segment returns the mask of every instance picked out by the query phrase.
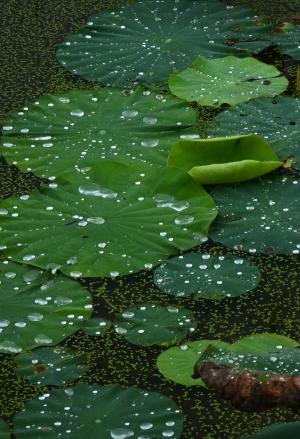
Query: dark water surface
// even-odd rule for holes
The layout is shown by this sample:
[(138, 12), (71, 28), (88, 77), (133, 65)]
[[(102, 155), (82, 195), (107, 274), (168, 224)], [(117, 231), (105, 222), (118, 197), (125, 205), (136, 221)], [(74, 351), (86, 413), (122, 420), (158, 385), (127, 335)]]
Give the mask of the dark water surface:
[[(175, 298), (164, 294), (153, 284), (151, 272), (144, 272), (124, 277), (119, 281), (109, 279), (87, 280), (82, 281), (93, 293), (95, 316), (112, 317), (115, 311), (99, 294), (99, 287), (103, 286), (106, 298), (120, 311), (132, 305), (151, 301), (166, 305), (182, 305), (193, 312), (198, 322), (198, 328), (189, 339), (216, 338), (231, 342), (254, 332), (275, 332), (295, 339), (299, 338), (300, 320), (300, 258), (296, 256), (278, 256), (246, 255), (261, 268), (262, 280), (257, 288), (247, 295), (232, 299), (228, 298), (218, 302)], [(89, 88), (95, 84), (73, 75), (59, 65), (55, 56), (56, 47), (63, 40), (65, 35), (74, 31), (84, 24), (89, 16), (113, 4), (126, 3), (121, 1), (95, 0), (0, 0), (0, 122), (11, 111), (19, 108), (45, 93), (59, 94), (75, 88)], [(249, 414), (233, 409), (229, 403), (215, 398), (214, 393), (201, 387), (188, 388), (166, 381), (156, 368), (156, 359), (163, 348), (156, 347), (144, 348), (127, 343), (125, 339), (111, 331), (108, 337), (93, 339), (79, 333), (68, 339), (67, 344), (89, 353), (89, 368), (83, 380), (89, 383), (118, 383), (125, 386), (135, 385), (145, 389), (161, 392), (175, 400), (184, 413), (185, 419), (182, 439), (239, 439), (242, 435), (252, 433), (264, 426), (275, 422), (292, 421), (298, 418), (289, 410), (272, 410), (259, 414)], [(15, 412), (21, 409), (26, 401), (36, 396), (36, 389), (15, 375), (10, 356), (1, 356), (0, 415), (10, 420)], [(0, 163), (0, 198), (26, 193), (39, 184), (39, 179), (29, 174), (21, 174), (16, 168), (7, 166), (4, 161)], [(258, 12), (278, 21), (286, 16), (300, 14), (300, 0), (241, 1), (230, 2), (250, 5)], [(261, 54), (259, 59), (273, 63), (291, 79), (290, 95), (294, 92), (295, 64), (286, 57), (280, 57), (275, 51)], [(270, 323), (270, 317), (274, 308), (278, 309), (276, 320)], [(213, 247), (209, 242), (205, 247)]]

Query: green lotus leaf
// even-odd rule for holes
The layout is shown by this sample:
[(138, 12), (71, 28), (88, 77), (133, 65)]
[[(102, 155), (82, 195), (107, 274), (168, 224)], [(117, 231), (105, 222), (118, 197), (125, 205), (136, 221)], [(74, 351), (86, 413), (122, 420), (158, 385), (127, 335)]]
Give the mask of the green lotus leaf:
[(194, 180), (202, 184), (212, 184), (231, 183), (249, 180), (270, 172), (282, 165), (273, 149), (264, 139), (257, 135), (253, 134), (227, 137), (221, 137), (208, 139), (192, 140), (182, 140), (175, 143), (169, 155), (168, 162), (169, 166), (179, 168), (184, 170), (190, 174)]
[(298, 439), (300, 436), (300, 422), (290, 422), (292, 423), (273, 424), (266, 427), (257, 433), (253, 435), (241, 438), (244, 439), (280, 439), (284, 438), (293, 439)]
[[(80, 328), (84, 320), (90, 316), (92, 307), (90, 293), (76, 282), (61, 276), (54, 276), (46, 272), (6, 260), (1, 260), (0, 268), (0, 352), (10, 354), (16, 354), (39, 346), (56, 344)], [(48, 268), (52, 268), (51, 263)]]
[(137, 307), (131, 307), (125, 310), (114, 322), (116, 332), (122, 335), (131, 343), (144, 346), (150, 346), (155, 344), (160, 345), (170, 345), (182, 340), (188, 333), (194, 331), (196, 326), (192, 313), (185, 309), (172, 306), (165, 307), (161, 307), (154, 304), (142, 304)]
[(239, 106), (229, 109), (223, 111), (207, 124), (206, 133), (208, 137), (220, 137), (236, 135), (240, 133), (246, 134), (255, 133), (265, 138), (272, 146), (282, 161), (293, 155), (300, 163), (300, 125), (299, 121), (300, 115), (300, 99), (284, 96), (277, 96), (276, 99), (264, 98), (260, 98)]
[(206, 387), (202, 379), (198, 378), (196, 379), (192, 377), (194, 373), (194, 368), (199, 358), (209, 345), (212, 345), (218, 347), (224, 347), (228, 344), (219, 340), (199, 340), (197, 341), (189, 342), (180, 346), (172, 347), (162, 352), (157, 359), (157, 367), (161, 374), (167, 379), (182, 385), (189, 386), (198, 385)]
[(2, 241), (6, 247), (5, 253), (15, 260), (28, 262), (32, 265), (46, 268), (50, 263), (58, 265), (62, 272), (75, 278), (82, 277), (117, 276), (149, 268), (181, 250), (186, 250), (207, 239), (208, 228), (217, 214), (214, 202), (205, 190), (182, 171), (173, 169), (159, 170), (143, 166), (134, 166), (111, 161), (96, 161), (86, 177), (80, 174), (69, 173), (55, 180), (57, 187), (45, 188), (18, 199), (9, 199), (1, 202), (0, 221)]
[(299, 254), (300, 250), (299, 210), (298, 206), (300, 195), (300, 180), (289, 176), (280, 176), (276, 175), (271, 177), (264, 177), (251, 181), (234, 185), (215, 186), (212, 193), (220, 211), (219, 215), (211, 230), (210, 236), (214, 240), (222, 243), (229, 247), (254, 253), (266, 253)]
[(262, 63), (254, 58), (247, 57), (242, 59), (234, 56), (230, 56), (214, 59), (208, 59), (201, 55), (199, 55), (189, 68), (177, 74), (172, 74), (168, 81), (171, 92), (176, 96), (189, 102), (196, 101), (199, 105), (215, 107), (219, 107), (223, 104), (228, 104), (232, 106), (260, 97), (266, 96), (267, 97), (284, 92), (288, 86), (288, 81), (274, 66)]
[(85, 322), (82, 328), (83, 332), (88, 335), (91, 336), (103, 336), (110, 327), (112, 323), (108, 320), (101, 318), (91, 318)]
[(149, 83), (166, 81), (170, 73), (185, 68), (199, 52), (208, 57), (216, 57), (240, 52), (232, 45), (226, 45), (226, 41), (233, 38), (235, 42), (242, 41), (249, 49), (260, 50), (271, 44), (265, 41), (269, 34), (269, 26), (257, 24), (256, 18), (248, 8), (232, 7), (215, 0), (201, 1), (179, 0), (144, 0), (125, 5), (114, 11), (101, 12), (90, 18), (85, 27), (78, 32), (67, 37), (57, 50), (58, 61), (71, 72), (93, 81), (98, 81), (115, 86), (126, 86), (137, 80)]
[(248, 354), (261, 354), (271, 352), (280, 352), (285, 349), (299, 347), (299, 343), (289, 338), (275, 334), (263, 333), (265, 334), (255, 334), (243, 338), (232, 344), (226, 343), (219, 340), (200, 340), (187, 343), (183, 345), (170, 348), (160, 354), (157, 360), (157, 366), (160, 372), (168, 379), (180, 384), (188, 386), (197, 385), (206, 386), (200, 378), (194, 379), (192, 376), (194, 372), (194, 368), (201, 356), (208, 347), (212, 346), (217, 349), (224, 349), (241, 354), (246, 354), (248, 349)]
[(15, 421), (15, 433), (18, 439), (28, 438), (41, 439), (45, 438), (52, 439), (70, 439), (80, 439), (84, 436), (91, 439), (97, 438), (106, 439), (124, 439), (132, 437), (171, 437), (175, 439), (180, 439), (182, 428), (182, 416), (174, 402), (169, 398), (158, 393), (145, 391), (135, 387), (124, 389), (117, 384), (113, 384), (104, 386), (96, 385), (79, 384), (65, 389), (56, 389), (27, 403), (24, 410), (17, 414)]
[(95, 160), (104, 159), (130, 159), (134, 162), (140, 161), (152, 166), (165, 165), (169, 151), (173, 143), (182, 136), (199, 137), (196, 130), (197, 113), (183, 102), (169, 95), (163, 95), (140, 87), (133, 91), (114, 89), (74, 90), (61, 96), (45, 95), (27, 109), (11, 115), (4, 123), (0, 151), (8, 162), (16, 164), (23, 171), (30, 170), (39, 176), (52, 177), (71, 170), (86, 173)]
[(285, 54), (290, 56), (296, 60), (300, 60), (300, 43), (299, 45), (300, 37), (300, 25), (287, 24), (287, 25), (282, 27), (282, 32), (276, 32), (274, 37), (273, 42), (278, 45), (279, 49)]
[(222, 348), (216, 347), (212, 345), (206, 349), (198, 360), (198, 365), (203, 361), (213, 362), (216, 364), (229, 366), (236, 373), (248, 371), (249, 372), (255, 371), (260, 372), (260, 377), (268, 378), (275, 374), (298, 375), (300, 366), (300, 349), (283, 349), (279, 351), (256, 354), (243, 354), (232, 352), (226, 347)]
[(0, 439), (9, 439), (11, 438), (11, 434), (9, 426), (6, 422), (0, 419)]
[(193, 295), (199, 297), (207, 299), (221, 299), (227, 297), (235, 297), (250, 291), (256, 287), (260, 280), (260, 271), (257, 266), (240, 257), (218, 255), (212, 255), (205, 253), (194, 252), (169, 259), (168, 261), (157, 268), (154, 273), (154, 281), (160, 290), (168, 294), (179, 296)]
[(43, 347), (35, 349), (33, 351), (17, 355), (15, 360), (17, 365), (17, 375), (26, 377), (30, 382), (39, 386), (52, 385), (58, 386), (70, 383), (82, 376), (85, 370), (84, 360), (83, 355), (79, 355), (73, 351), (64, 347), (57, 346), (55, 347)]

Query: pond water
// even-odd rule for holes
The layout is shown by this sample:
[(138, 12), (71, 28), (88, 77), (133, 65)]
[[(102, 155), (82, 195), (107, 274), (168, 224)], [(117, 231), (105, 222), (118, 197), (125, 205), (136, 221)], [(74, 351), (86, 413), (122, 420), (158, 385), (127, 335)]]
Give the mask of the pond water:
[[(288, 19), (297, 25), (300, 20), (300, 2), (296, 0), (267, 2), (223, 1), (212, 34), (209, 26), (199, 52), (192, 50), (195, 39), (187, 40), (188, 29), (200, 26), (192, 12), (176, 16), (181, 0), (170, 1), (170, 19), (175, 27), (184, 18), (175, 37), (168, 35), (160, 15), (142, 31), (137, 27), (141, 16), (133, 14), (130, 32), (141, 42), (141, 54), (136, 54), (132, 48), (122, 57), (132, 42), (120, 17), (115, 17), (120, 33), (116, 44), (114, 32), (106, 34), (105, 22), (101, 30), (107, 45), (100, 58), (92, 44), (93, 32), (84, 34), (85, 42), (68, 43), (87, 23), (92, 29), (91, 18), (113, 6), (117, 9), (127, 2), (103, 0), (68, 1), (64, 0), (18, 2), (9, 0), (1, 8), (0, 120), (3, 135), (0, 165), (0, 305), (0, 416), (0, 438), (88, 438), (141, 439), (178, 438), (187, 439), (237, 439), (250, 436), (270, 424), (300, 421), (295, 409), (280, 407), (262, 411), (234, 406), (192, 376), (196, 361), (213, 339), (217, 348), (223, 348), (254, 334), (274, 334), (244, 342), (248, 349), (235, 351), (243, 355), (273, 352), (269, 360), (274, 364), (279, 359), (287, 368), (277, 369), (279, 373), (298, 374), (298, 360), (292, 356), (291, 364), (280, 358), (282, 349), (295, 349), (299, 340), (300, 318), (300, 249), (298, 173), (296, 164), (293, 169), (278, 169), (264, 177), (238, 185), (216, 185), (205, 190), (180, 170), (175, 177), (163, 169), (170, 150), (177, 139), (188, 142), (199, 139), (204, 133), (211, 137), (239, 134), (258, 133), (268, 139), (281, 160), (298, 154), (300, 105), (296, 99), (300, 92), (299, 60), (266, 43), (267, 35), (259, 36), (261, 22), (258, 18), (252, 32), (257, 35), (248, 48), (259, 47), (255, 59), (275, 66), (289, 81), (289, 86), (264, 96), (254, 109), (246, 102), (234, 114), (234, 109), (192, 105), (166, 94), (165, 82), (176, 62), (180, 72), (186, 68), (185, 53), (193, 60), (198, 54), (217, 57), (226, 56), (235, 41), (227, 38), (228, 45), (221, 44), (223, 15), (233, 13), (235, 5), (254, 7), (253, 13), (264, 15), (277, 27)], [(147, 86), (133, 90), (123, 84), (135, 63), (140, 64), (137, 79), (142, 82), (148, 68)], [(143, 64), (145, 48), (156, 52), (148, 67)], [(242, 12), (234, 18), (244, 33), (245, 20)], [(99, 62), (102, 67), (100, 81), (118, 88), (103, 87), (97, 80)], [(81, 55), (80, 61), (69, 51), (74, 45)], [(264, 87), (274, 86), (271, 74), (265, 80)], [(270, 105), (281, 107), (273, 118)], [(158, 76), (159, 88), (148, 83)], [(140, 14), (145, 14), (146, 3), (150, 0), (140, 5)], [(213, 198), (222, 214), (214, 221), (217, 214)], [(158, 46), (165, 31), (164, 48)], [(124, 48), (115, 55), (115, 49), (124, 43)], [(170, 44), (175, 57), (167, 56)], [(249, 32), (242, 43), (249, 45)], [(226, 86), (230, 91), (231, 81), (225, 78)], [(19, 221), (16, 226), (8, 217)]]

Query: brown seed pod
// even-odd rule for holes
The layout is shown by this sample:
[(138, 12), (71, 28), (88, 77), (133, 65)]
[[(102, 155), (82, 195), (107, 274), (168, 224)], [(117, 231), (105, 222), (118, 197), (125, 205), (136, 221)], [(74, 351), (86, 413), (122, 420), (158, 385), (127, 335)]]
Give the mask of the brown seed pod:
[(300, 411), (300, 375), (283, 375), (277, 374), (264, 381), (258, 380), (262, 373), (257, 371), (236, 373), (230, 366), (217, 364), (211, 361), (207, 361), (200, 364), (195, 372), (195, 377), (200, 377), (208, 387), (215, 390), (221, 398), (231, 401), (232, 405), (240, 410), (253, 412), (266, 410), (277, 407), (286, 408), (290, 408), (298, 412)]

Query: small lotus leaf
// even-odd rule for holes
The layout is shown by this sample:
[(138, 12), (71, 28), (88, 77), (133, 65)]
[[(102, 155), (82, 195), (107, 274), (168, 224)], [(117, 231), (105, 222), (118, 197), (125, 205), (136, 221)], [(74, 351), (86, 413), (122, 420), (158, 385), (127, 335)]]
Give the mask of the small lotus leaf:
[(213, 226), (210, 236), (215, 240), (235, 249), (239, 249), (253, 253), (259, 252), (266, 253), (300, 254), (300, 239), (299, 216), (300, 180), (289, 176), (264, 177), (251, 181), (234, 185), (214, 186), (213, 195), (220, 210), (220, 214)]
[(273, 42), (278, 45), (279, 48), (283, 53), (288, 55), (294, 59), (300, 61), (300, 25), (295, 25), (289, 24), (282, 27), (282, 32), (275, 32), (275, 37), (273, 38)]
[(85, 372), (84, 360), (83, 356), (71, 350), (64, 347), (57, 346), (55, 347), (42, 347), (26, 353), (20, 354), (16, 357), (17, 371), (17, 375), (26, 377), (30, 382), (39, 386), (52, 385), (58, 386), (70, 383), (79, 378)]
[(241, 438), (244, 439), (281, 439), (285, 438), (290, 439), (299, 439), (300, 435), (300, 422), (290, 422), (292, 423), (273, 424), (266, 427), (257, 433), (253, 435)]
[(282, 165), (272, 148), (264, 139), (257, 135), (253, 134), (227, 137), (221, 137), (208, 139), (192, 140), (182, 140), (175, 143), (169, 155), (168, 165), (178, 168), (183, 169), (191, 175), (194, 180), (202, 184), (216, 184), (231, 183), (249, 180), (257, 177), (276, 169)]
[(260, 98), (236, 107), (222, 111), (213, 120), (209, 122), (206, 128), (206, 133), (208, 137), (219, 137), (236, 135), (240, 133), (246, 134), (255, 133), (265, 138), (272, 146), (282, 161), (293, 155), (300, 163), (300, 99), (294, 98), (287, 96), (278, 96), (274, 99), (266, 98)]
[(143, 304), (138, 307), (132, 307), (125, 310), (114, 322), (116, 332), (122, 335), (131, 343), (144, 346), (150, 346), (155, 344), (162, 345), (171, 345), (181, 340), (187, 335), (189, 331), (194, 331), (196, 326), (192, 313), (188, 310), (172, 306), (166, 307), (161, 307), (154, 304)]
[(185, 68), (199, 52), (211, 58), (239, 52), (234, 46), (226, 44), (227, 40), (244, 41), (243, 45), (255, 51), (260, 50), (271, 43), (265, 41), (269, 34), (269, 26), (258, 24), (251, 10), (245, 8), (229, 6), (215, 0), (200, 1), (182, 0), (142, 0), (122, 6), (116, 10), (99, 13), (89, 19), (85, 27), (78, 32), (67, 37), (57, 51), (57, 58), (62, 65), (73, 73), (80, 75), (89, 80), (98, 81), (115, 86), (126, 86), (136, 80), (152, 83), (165, 81), (170, 73)]
[(172, 169), (160, 170), (108, 161), (102, 161), (94, 163), (86, 178), (80, 174), (67, 173), (56, 181), (56, 187), (51, 186), (18, 199), (9, 199), (1, 202), (0, 221), (2, 240), (6, 247), (6, 254), (16, 260), (26, 262), (39, 267), (46, 267), (50, 264), (56, 264), (62, 272), (75, 278), (82, 277), (117, 276), (149, 268), (165, 259), (170, 255), (178, 253), (178, 249), (186, 250), (206, 239), (209, 226), (216, 216), (215, 204), (207, 192), (188, 175), (179, 170)]
[[(0, 340), (0, 352), (11, 354), (15, 354), (43, 345), (51, 345), (56, 344), (80, 328), (86, 318), (90, 316), (92, 307), (90, 293), (76, 282), (61, 276), (53, 276), (49, 273), (29, 266), (25, 266), (5, 259), (0, 264)], [(25, 259), (29, 260), (31, 255), (27, 254)]]
[(161, 353), (157, 360), (157, 366), (159, 370), (166, 378), (186, 386), (198, 385), (205, 386), (204, 382), (199, 378), (196, 379), (192, 378), (195, 366), (201, 356), (208, 347), (211, 346), (217, 349), (225, 349), (234, 353), (247, 354), (247, 347), (249, 347), (249, 353), (257, 354), (259, 355), (271, 352), (279, 352), (285, 349), (290, 349), (299, 346), (299, 343), (289, 338), (275, 334), (263, 333), (265, 334), (255, 334), (243, 338), (232, 344), (226, 343), (219, 340), (201, 340), (190, 342), (178, 347), (173, 347)]
[(284, 92), (288, 86), (288, 81), (274, 66), (265, 64), (253, 58), (247, 57), (242, 59), (232, 56), (214, 59), (207, 59), (200, 54), (189, 68), (177, 74), (171, 74), (169, 81), (169, 86), (172, 93), (176, 96), (189, 102), (196, 101), (199, 105), (215, 107), (219, 107), (223, 104), (228, 104), (232, 106), (260, 97), (266, 96), (271, 96)]
[(152, 166), (165, 165), (169, 151), (173, 143), (182, 136), (200, 137), (196, 131), (196, 112), (178, 99), (169, 95), (165, 95), (139, 87), (133, 91), (109, 88), (89, 90), (75, 90), (60, 96), (46, 95), (22, 111), (13, 114), (4, 122), (2, 138), (0, 142), (0, 151), (8, 162), (16, 164), (23, 171), (31, 171), (40, 176), (51, 178), (67, 171), (86, 173), (95, 160), (104, 159), (129, 159), (133, 162), (142, 162)]
[(45, 438), (52, 439), (70, 439), (82, 439), (82, 437), (108, 439), (124, 439), (132, 437), (171, 437), (175, 439), (180, 439), (182, 428), (182, 417), (175, 403), (169, 398), (158, 393), (150, 392), (134, 387), (124, 389), (117, 384), (113, 384), (104, 386), (96, 385), (79, 384), (65, 389), (56, 389), (27, 403), (24, 410), (17, 414), (15, 421), (15, 433), (18, 439), (28, 438), (41, 439)]
[(255, 265), (240, 257), (218, 255), (212, 255), (205, 253), (190, 253), (185, 255), (172, 258), (157, 268), (154, 273), (154, 283), (165, 293), (178, 296), (194, 295), (206, 299), (219, 299), (238, 296), (254, 289), (260, 281), (260, 270)]
[(82, 328), (83, 332), (86, 334), (90, 336), (103, 336), (110, 327), (112, 323), (108, 320), (100, 318), (91, 318), (85, 322)]

